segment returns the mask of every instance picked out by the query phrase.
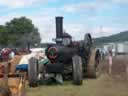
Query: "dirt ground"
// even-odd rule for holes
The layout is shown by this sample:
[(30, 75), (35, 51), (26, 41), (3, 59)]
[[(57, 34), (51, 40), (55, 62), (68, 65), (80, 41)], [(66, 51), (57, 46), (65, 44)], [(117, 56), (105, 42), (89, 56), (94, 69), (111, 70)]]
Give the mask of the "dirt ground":
[(82, 86), (77, 86), (73, 85), (71, 81), (65, 81), (63, 85), (52, 85), (46, 86), (43, 85), (39, 87), (35, 88), (31, 88), (27, 87), (27, 96), (128, 96), (128, 82), (126, 76), (127, 78), (126, 72), (126, 68), (128, 61), (128, 56), (117, 56), (113, 58), (112, 75), (108, 75), (107, 73), (108, 71), (108, 67), (107, 60), (102, 61), (100, 65), (100, 71), (101, 75), (96, 79), (84, 79), (83, 84)]

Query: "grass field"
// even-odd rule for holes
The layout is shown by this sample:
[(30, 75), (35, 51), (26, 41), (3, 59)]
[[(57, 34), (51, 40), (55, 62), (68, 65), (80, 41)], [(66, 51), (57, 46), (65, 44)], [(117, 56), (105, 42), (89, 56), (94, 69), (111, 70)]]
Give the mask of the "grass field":
[[(126, 64), (128, 60), (125, 57), (125, 61), (124, 59), (117, 59), (112, 62), (114, 62), (113, 67), (113, 71), (111, 76), (109, 75), (107, 75), (107, 65), (106, 63), (102, 64), (104, 66), (101, 66), (102, 71), (100, 77), (96, 79), (85, 79), (82, 86), (77, 86), (73, 85), (71, 81), (65, 81), (63, 85), (48, 85), (50, 86), (43, 85), (39, 87), (35, 88), (27, 88), (27, 96), (128, 96), (128, 81), (126, 80), (125, 67)], [(106, 72), (103, 72), (104, 71)]]
[(128, 96), (128, 74), (126, 74), (126, 68), (128, 68), (128, 56), (119, 56), (113, 59), (112, 74), (110, 75), (107, 74), (108, 70), (108, 65), (106, 61), (108, 60), (106, 60), (102, 61), (100, 65), (100, 69), (101, 76), (96, 79), (84, 79), (83, 81), (83, 85), (79, 86), (76, 86), (72, 84), (72, 81), (64, 81), (64, 84), (62, 85), (43, 85), (35, 88), (31, 88), (27, 86), (26, 91), (27, 95), (25, 96)]
[(84, 81), (82, 86), (75, 86), (70, 82), (65, 82), (64, 85), (55, 85), (43, 86), (45, 85), (35, 88), (28, 88), (27, 91), (27, 96), (128, 96), (128, 83), (127, 81), (119, 80), (115, 80), (110, 77), (106, 75), (101, 75), (103, 76), (99, 76), (101, 77), (97, 79), (88, 79), (84, 80)]

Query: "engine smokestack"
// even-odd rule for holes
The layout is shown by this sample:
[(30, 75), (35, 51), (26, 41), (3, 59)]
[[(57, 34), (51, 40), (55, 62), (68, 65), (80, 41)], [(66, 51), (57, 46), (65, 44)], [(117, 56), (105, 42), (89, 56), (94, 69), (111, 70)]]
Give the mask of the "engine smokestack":
[[(59, 39), (63, 37), (63, 17), (59, 16), (60, 17), (56, 17), (56, 39)], [(57, 43), (59, 43), (58, 41)]]

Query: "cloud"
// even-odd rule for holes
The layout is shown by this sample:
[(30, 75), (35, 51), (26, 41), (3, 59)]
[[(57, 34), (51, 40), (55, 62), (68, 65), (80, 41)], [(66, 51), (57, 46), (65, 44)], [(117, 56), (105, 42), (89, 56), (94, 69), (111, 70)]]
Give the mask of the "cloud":
[(77, 12), (81, 11), (79, 12), (84, 11), (90, 11), (91, 12), (92, 11), (93, 12), (101, 10), (103, 10), (110, 7), (108, 3), (106, 2), (92, 1), (94, 2), (84, 2), (71, 4), (63, 6), (63, 8), (62, 9), (67, 12), (72, 12), (72, 13)]
[(42, 42), (52, 42), (52, 39), (55, 38), (55, 34), (56, 36), (55, 31), (55, 22), (54, 18), (50, 16), (43, 15), (37, 16), (39, 15), (35, 16), (27, 16), (33, 20), (34, 25), (38, 27), (42, 40)]
[(128, 0), (112, 0), (113, 3), (119, 4), (123, 5), (121, 4), (125, 5), (128, 4)]
[(98, 26), (88, 26), (88, 24), (84, 24), (74, 23), (76, 24), (72, 23), (70, 24), (66, 24), (65, 23), (64, 28), (66, 31), (67, 32), (72, 35), (74, 40), (82, 40), (83, 39), (85, 34), (88, 33), (90, 33), (94, 39), (96, 37), (108, 36), (114, 34), (116, 34), (123, 31), (127, 30), (127, 28), (123, 27), (116, 27), (112, 26), (114, 27), (110, 26), (100, 26), (102, 27)]
[[(11, 13), (5, 16), (0, 16), (0, 24), (5, 24), (5, 22), (9, 21), (15, 17), (27, 16), (25, 17), (32, 19), (34, 25), (38, 28), (41, 35), (42, 41), (43, 42), (52, 42), (52, 39), (55, 38), (56, 33), (55, 32), (56, 28), (55, 30), (55, 15), (60, 13), (58, 11), (56, 8), (50, 8), (45, 10), (44, 10), (38, 13), (38, 12), (34, 14), (26, 14), (20, 13), (22, 14), (15, 12)], [(74, 22), (70, 22), (70, 20), (67, 24), (67, 22), (64, 22), (64, 28), (66, 31), (67, 32), (73, 36), (73, 39), (78, 40), (82, 40), (84, 38), (84, 34), (89, 33), (93, 34), (92, 35), (92, 37), (108, 36), (109, 35), (117, 33), (124, 30), (125, 29), (120, 27), (116, 27), (108, 26), (106, 25), (102, 27), (102, 31), (98, 25), (91, 26), (87, 23), (82, 23), (78, 21), (73, 20), (75, 21)], [(92, 22), (96, 22), (94, 21), (98, 18), (95, 17), (91, 18)], [(86, 19), (90, 19), (88, 18), (86, 18)], [(63, 20), (66, 21), (66, 19)], [(71, 18), (70, 16), (69, 18)]]
[[(92, 26), (87, 26), (87, 24), (81, 24), (77, 22), (73, 23), (65, 23), (64, 21), (64, 30), (70, 34), (72, 35), (70, 36), (72, 36), (74, 40), (81, 40), (83, 39), (85, 34), (87, 33), (91, 33), (92, 37), (96, 37), (105, 36), (111, 35), (125, 30), (125, 28), (119, 28), (107, 26), (100, 27), (98, 26), (90, 27)], [(55, 38), (56, 35), (55, 30), (56, 32), (55, 25), (55, 18), (52, 16), (50, 16), (43, 14), (38, 15), (37, 14), (33, 15), (30, 15), (32, 16), (26, 15), (26, 17), (32, 19), (33, 23), (39, 30), (42, 40), (42, 42), (52, 42), (52, 39)], [(9, 21), (15, 17), (20, 17), (24, 15), (20, 14), (12, 13), (14, 14), (11, 14), (7, 16), (0, 16), (0, 24), (5, 24), (5, 22)]]
[(46, 0), (0, 0), (0, 5), (3, 6), (14, 8), (21, 8), (35, 5), (36, 4), (40, 4), (42, 2), (46, 2)]
[[(96, 15), (95, 12), (100, 11), (102, 10), (102, 11), (107, 12), (103, 10), (112, 8), (113, 3), (115, 4), (120, 3), (120, 4), (127, 1), (128, 0), (96, 0), (93, 2), (94, 1), (89, 2), (85, 2), (69, 4), (63, 5), (59, 7), (61, 8), (51, 7), (43, 8), (43, 7), (39, 10), (31, 14), (27, 14), (23, 12), (16, 12), (12, 11), (7, 13), (8, 12), (4, 12), (7, 14), (3, 16), (0, 16), (0, 24), (5, 24), (5, 22), (9, 21), (15, 17), (18, 17), (25, 16), (28, 18), (32, 19), (34, 25), (38, 28), (41, 35), (42, 41), (43, 42), (52, 42), (52, 39), (55, 38), (56, 35), (55, 30), (56, 32), (55, 25), (55, 16), (60, 15), (67, 15), (65, 19), (64, 20), (64, 28), (66, 31), (67, 32), (73, 36), (73, 39), (77, 40), (81, 40), (83, 39), (85, 34), (87, 33), (91, 33), (92, 37), (108, 36), (109, 35), (117, 33), (123, 31), (128, 28), (124, 28), (124, 22), (123, 23), (122, 26), (114, 27), (118, 24), (114, 22), (108, 22), (111, 24), (106, 23), (105, 24), (106, 20), (112, 21), (113, 19), (114, 18), (120, 18), (120, 16), (110, 18), (108, 19), (107, 17)], [(40, 4), (40, 2), (48, 2), (46, 1), (54, 2), (58, 2), (59, 0), (18, 0), (0, 0), (0, 5), (4, 6), (8, 6), (5, 8), (9, 9), (14, 8), (20, 8), (29, 7), (38, 4)], [(70, 14), (68, 16), (68, 13), (74, 13), (80, 14), (84, 15), (84, 16), (81, 16), (84, 18), (85, 14), (93, 13), (95, 14), (92, 16), (86, 16), (85, 19), (83, 19), (81, 23), (81, 19), (77, 20), (73, 20), (73, 23), (72, 20), (68, 22), (66, 20), (68, 17), (68, 21), (71, 17), (71, 20), (73, 15), (70, 16)], [(104, 25), (102, 28), (98, 26), (100, 25)], [(127, 27), (127, 23), (125, 26), (126, 27)], [(125, 18), (127, 19), (127, 15)], [(116, 21), (118, 20), (113, 20)], [(65, 12), (69, 12), (67, 13)], [(123, 19), (121, 20), (123, 21)], [(80, 12), (82, 13), (79, 13)]]
[(109, 5), (118, 5), (116, 6), (124, 5), (128, 5), (128, 0), (99, 0), (97, 1), (109, 3)]
[(109, 36), (113, 34), (118, 34), (116, 33), (122, 32), (128, 29), (126, 28), (128, 27), (122, 27), (124, 26), (120, 27), (122, 26), (118, 27), (112, 26), (107, 25), (109, 26), (105, 25), (107, 26), (97, 26), (99, 25), (95, 26), (97, 25), (93, 26), (88, 26), (88, 24), (82, 24), (74, 23), (76, 24), (70, 23), (72, 24), (65, 24), (65, 28), (67, 31), (67, 32), (71, 34), (75, 40), (82, 40), (83, 39), (85, 34), (88, 33), (90, 33), (91, 34), (93, 38), (105, 36)]
[(71, 24), (67, 23), (69, 24), (65, 23), (64, 26), (64, 31), (65, 29), (67, 33), (68, 32), (70, 35), (71, 33), (71, 37), (72, 36), (74, 40), (80, 40), (84, 38), (84, 34), (87, 33), (87, 29), (86, 24), (82, 24), (75, 22), (77, 23), (69, 23)]
[(120, 26), (120, 28), (108, 26), (99, 27), (97, 26), (93, 28), (92, 29), (92, 33), (93, 37), (100, 37), (105, 36), (109, 36), (113, 34), (118, 34), (116, 33), (122, 32), (126, 30), (123, 26), (122, 29)]

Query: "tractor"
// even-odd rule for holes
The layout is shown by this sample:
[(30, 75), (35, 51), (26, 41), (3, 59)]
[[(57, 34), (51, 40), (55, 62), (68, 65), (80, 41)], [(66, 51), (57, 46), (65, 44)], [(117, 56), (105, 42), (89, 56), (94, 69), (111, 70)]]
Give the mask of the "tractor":
[[(99, 58), (99, 53), (93, 45), (93, 41), (91, 35), (88, 33), (86, 33), (83, 40), (79, 41), (72, 41), (72, 36), (69, 34), (65, 32), (63, 32), (63, 17), (56, 17), (56, 37), (57, 38), (53, 39), (56, 43), (47, 46), (45, 53), (47, 57), (50, 62), (49, 62), (41, 67), (40, 69), (42, 69), (41, 74), (43, 78), (44, 79), (53, 75), (53, 76), (57, 76), (58, 73), (59, 75), (59, 79), (60, 77), (64, 80), (65, 79), (69, 79), (69, 78), (73, 80), (73, 84), (78, 85), (82, 85), (83, 78), (86, 77), (92, 78), (96, 78), (98, 74), (97, 75), (98, 70)], [(38, 62), (36, 59), (32, 58), (31, 59), (29, 65), (28, 71), (29, 83), (30, 86), (37, 86), (38, 84), (38, 77), (39, 71), (40, 73)]]

